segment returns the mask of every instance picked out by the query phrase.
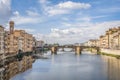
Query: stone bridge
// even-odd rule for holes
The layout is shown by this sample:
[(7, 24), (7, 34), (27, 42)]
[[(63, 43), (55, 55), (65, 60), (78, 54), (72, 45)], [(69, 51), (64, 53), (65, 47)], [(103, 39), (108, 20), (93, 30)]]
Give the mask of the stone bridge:
[(81, 54), (84, 49), (86, 49), (90, 48), (95, 49), (97, 53), (100, 51), (100, 48), (95, 46), (52, 46), (51, 49), (51, 54), (57, 54), (57, 51), (61, 48), (63, 52), (64, 50), (64, 48), (71, 48), (73, 52), (74, 50), (75, 52), (75, 54)]

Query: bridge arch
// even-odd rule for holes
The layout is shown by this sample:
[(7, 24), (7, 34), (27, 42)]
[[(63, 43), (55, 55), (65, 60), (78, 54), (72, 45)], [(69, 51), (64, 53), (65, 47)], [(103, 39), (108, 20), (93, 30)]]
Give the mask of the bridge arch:
[(95, 46), (52, 46), (51, 49), (51, 54), (57, 54), (58, 49), (61, 48), (62, 48), (62, 51), (64, 51), (64, 48), (70, 48), (74, 49), (76, 55), (77, 54), (81, 54), (84, 49), (91, 48), (95, 49), (97, 53), (100, 51), (100, 48)]

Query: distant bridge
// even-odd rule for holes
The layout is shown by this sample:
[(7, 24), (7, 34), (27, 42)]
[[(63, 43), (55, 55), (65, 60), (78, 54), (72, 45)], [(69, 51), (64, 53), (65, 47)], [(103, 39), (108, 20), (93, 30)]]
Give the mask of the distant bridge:
[(53, 46), (46, 46), (34, 48), (36, 49), (34, 50), (38, 53), (42, 52), (40, 51), (45, 51), (47, 48), (47, 50), (51, 50), (51, 54), (58, 54), (56, 53), (60, 50), (58, 49), (62, 49), (62, 51), (65, 51), (65, 48), (71, 48), (73, 50), (70, 50), (75, 52), (75, 54), (81, 54), (84, 49), (89, 49), (90, 48), (96, 50), (97, 54), (100, 50), (100, 48), (95, 46), (81, 46), (69, 45), (57, 46), (51, 45)]
[(71, 45), (73, 46), (51, 46), (51, 53), (53, 54), (57, 54), (57, 52), (61, 47), (63, 52), (64, 50), (64, 48), (72, 48), (73, 50), (74, 52), (75, 50), (75, 54), (81, 54), (84, 49), (88, 49), (89, 48), (95, 49), (97, 53), (100, 51), (100, 48), (95, 46), (77, 46)]

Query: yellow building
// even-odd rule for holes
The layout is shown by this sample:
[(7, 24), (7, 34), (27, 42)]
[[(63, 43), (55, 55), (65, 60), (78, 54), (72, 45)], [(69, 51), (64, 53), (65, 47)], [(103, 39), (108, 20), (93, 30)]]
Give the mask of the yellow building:
[(100, 47), (103, 48), (116, 49), (120, 49), (120, 27), (116, 28), (111, 28), (108, 30), (107, 30), (105, 35), (101, 36), (100, 37)]
[(116, 49), (118, 46), (118, 30), (119, 32), (118, 28), (111, 28), (107, 31), (106, 32), (106, 33), (108, 37), (108, 47), (111, 49)]
[(110, 31), (109, 29), (111, 37), (109, 38), (110, 40), (109, 45), (110, 43), (110, 48), (113, 49), (114, 48), (114, 44), (117, 42), (114, 41), (114, 37), (117, 35), (113, 35), (117, 33), (117, 28), (112, 28)]
[(25, 41), (24, 43), (25, 35), (25, 31), (23, 30), (14, 30), (14, 45), (16, 49), (17, 54), (20, 49), (23, 53), (25, 50), (25, 43), (24, 45)]
[(10, 44), (9, 38), (11, 38), (7, 35), (9, 35), (9, 32), (7, 31), (5, 31), (5, 45), (4, 43), (5, 47), (5, 56), (9, 55), (9, 42)]
[(14, 41), (15, 39), (14, 44), (16, 47), (15, 46), (16, 50), (17, 51), (21, 50), (23, 52), (32, 52), (33, 46), (34, 36), (33, 38), (32, 34), (27, 34), (29, 33), (25, 32), (25, 30), (15, 30), (14, 33), (14, 39), (15, 37)]
[(32, 34), (25, 33), (25, 52), (31, 52), (33, 50), (33, 46), (34, 36), (33, 38)]
[(0, 24), (0, 62), (3, 58), (4, 60), (4, 26), (3, 28)]
[(88, 46), (97, 46), (98, 48), (99, 44), (99, 40), (97, 39), (92, 39), (88, 41)]
[(32, 52), (33, 49), (34, 37), (32, 36), (33, 35), (26, 32), (24, 31), (26, 30), (14, 30), (14, 22), (12, 21), (10, 21), (9, 25), (10, 23), (10, 31), (6, 31), (5, 34), (5, 50), (6, 56), (11, 56), (15, 55), (19, 53), (19, 51), (22, 51), (23, 53), (28, 52)]
[(117, 31), (114, 31), (113, 35), (112, 33), (113, 37), (113, 44), (112, 48), (115, 49), (120, 49), (120, 27), (119, 27), (115, 30)]
[(103, 35), (101, 36), (100, 37), (100, 47), (103, 48), (108, 48), (108, 36), (104, 35)]
[(96, 46), (101, 48), (112, 49), (120, 49), (120, 27), (116, 27), (118, 28), (110, 28), (110, 29), (106, 31), (105, 35), (101, 35), (98, 40), (96, 40), (92, 39), (85, 43), (85, 45), (90, 46)]
[(5, 31), (5, 53), (6, 57), (14, 56), (16, 54), (16, 50), (14, 44), (14, 38), (15, 40), (14, 33), (14, 22), (12, 21), (9, 22), (10, 28), (9, 27), (10, 30), (9, 31)]

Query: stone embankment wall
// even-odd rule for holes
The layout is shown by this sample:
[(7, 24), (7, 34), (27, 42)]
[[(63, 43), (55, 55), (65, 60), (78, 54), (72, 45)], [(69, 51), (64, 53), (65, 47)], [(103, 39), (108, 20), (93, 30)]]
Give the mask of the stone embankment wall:
[(120, 50), (107, 49), (101, 49), (101, 52), (108, 54), (120, 55)]

